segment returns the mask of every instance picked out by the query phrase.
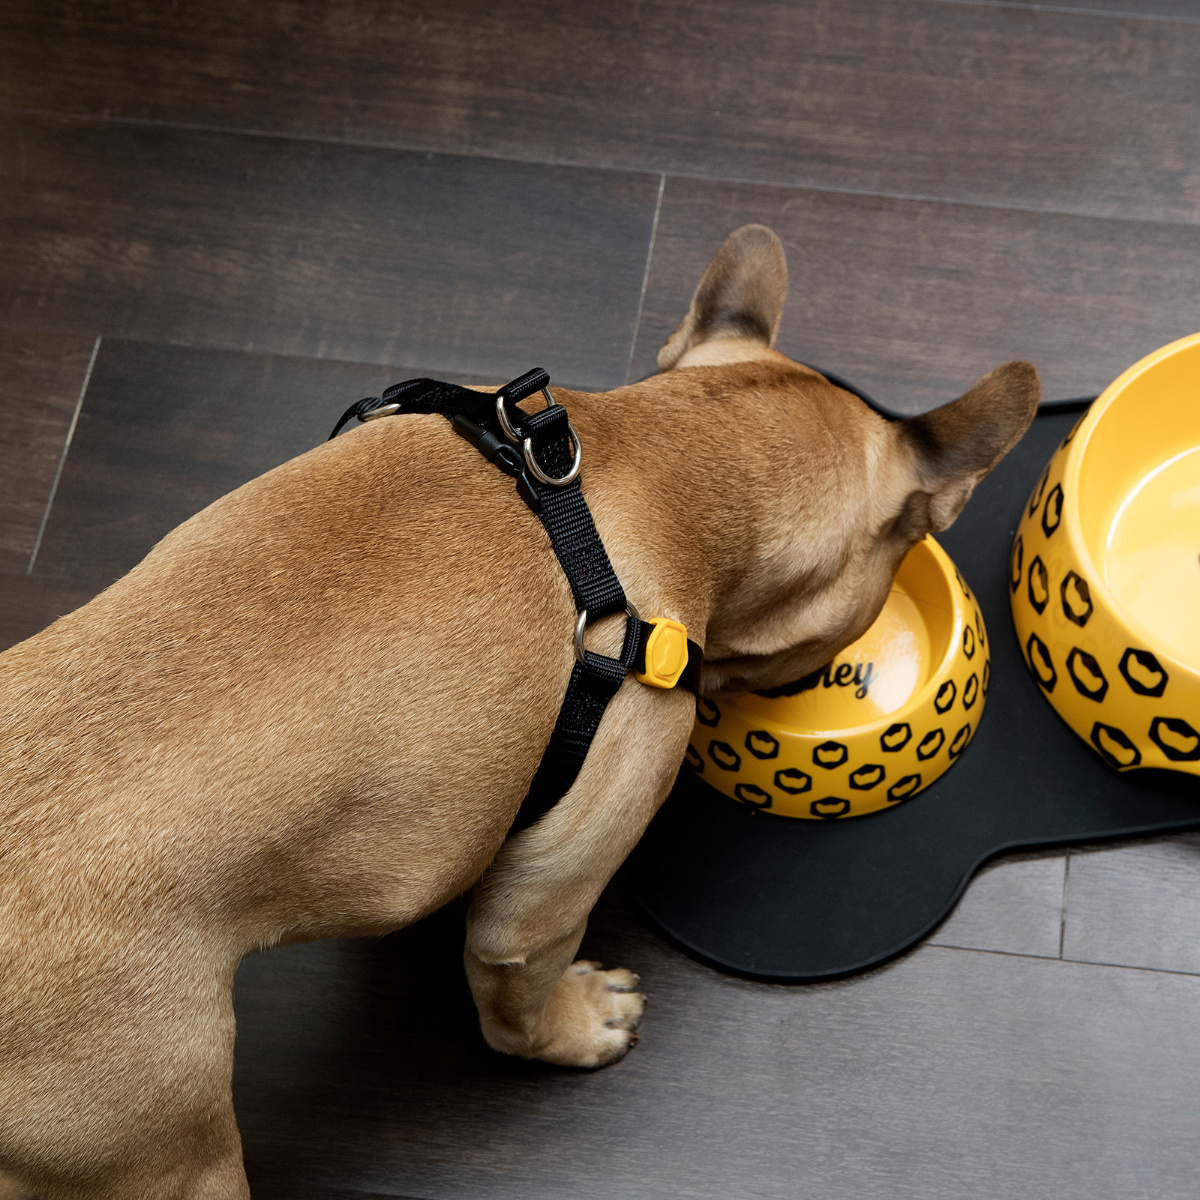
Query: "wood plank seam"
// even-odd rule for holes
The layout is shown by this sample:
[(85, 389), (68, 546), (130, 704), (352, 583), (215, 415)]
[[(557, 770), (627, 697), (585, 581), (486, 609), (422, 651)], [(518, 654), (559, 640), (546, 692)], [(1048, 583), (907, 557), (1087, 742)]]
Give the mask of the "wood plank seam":
[(92, 352), (64, 443), (63, 448), (26, 573), (31, 577), (42, 542), (49, 517), (75, 431), (101, 343), (101, 336), (96, 336)]
[(1067, 910), (1069, 894), (1069, 882), (1071, 855), (1071, 851), (1068, 847), (1065, 854), (1063, 889), (1060, 922), (1059, 951), (1058, 955), (1059, 959), (1064, 959), (1064, 953), (1067, 918)]
[[(1022, 959), (1046, 963), (1062, 962), (1067, 965), (1081, 965), (1105, 970), (1132, 971), (1200, 980), (1200, 972), (1075, 958), (1058, 959), (1043, 955), (974, 947), (960, 947), (939, 943), (918, 943), (909, 953), (924, 951), (944, 951), (960, 954), (977, 954)], [(882, 969), (886, 969), (890, 964), (882, 964)], [(866, 973), (856, 978), (868, 977)]]
[(649, 280), (653, 253), (658, 227), (666, 181), (666, 173), (661, 174), (647, 252), (646, 260), (629, 352), (625, 381), (627, 386), (631, 381), (633, 365), (644, 307), (646, 293)]
[(1023, 3), (1016, 0), (929, 0), (929, 2), (972, 7), (1019, 10), (1037, 13), (1050, 13), (1125, 20), (1139, 20), (1164, 23), (1200, 24), (1200, 18), (1183, 16), (1168, 16), (1164, 14), (1140, 13), (1128, 10), (1111, 10), (1039, 3)]
[[(501, 162), (632, 175), (658, 175), (664, 178), (746, 186), (786, 189), (795, 191), (940, 204), (965, 207), (1173, 227), (1196, 228), (1196, 222), (1147, 215), (1129, 216), (1093, 212), (1064, 206), (1046, 206), (945, 196), (931, 193), (888, 191), (831, 184), (803, 183), (790, 180), (672, 170), (639, 166), (612, 166), (583, 159), (526, 157), (489, 153), (431, 150), (421, 145), (311, 135), (187, 122), (69, 112), (36, 108), (0, 105), (0, 115), (37, 117), (50, 120), (73, 121), (263, 139), (269, 139), (368, 150), (423, 154), (430, 158), (451, 158)], [(944, 0), (964, 4), (967, 0)]]

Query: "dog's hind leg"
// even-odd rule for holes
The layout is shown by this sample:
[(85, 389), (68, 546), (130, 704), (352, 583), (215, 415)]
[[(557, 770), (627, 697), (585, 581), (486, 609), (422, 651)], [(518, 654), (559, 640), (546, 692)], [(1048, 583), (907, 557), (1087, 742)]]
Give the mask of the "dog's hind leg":
[(13, 1055), (0, 1072), (0, 1164), (35, 1200), (249, 1200), (231, 1091), (234, 1025), (230, 986), (232, 970), (188, 972), (186, 961), (178, 972), (127, 972), (124, 992), (102, 998), (79, 994), (64, 1000), (53, 1020), (27, 1029), (23, 1055)]
[(616, 1061), (630, 1049), (645, 1001), (635, 990), (638, 978), (626, 969), (601, 971), (596, 963), (574, 961), (591, 907), (654, 815), (676, 776), (694, 717), (691, 694), (656, 691), (630, 683), (611, 702), (581, 773), (569, 793), (534, 826), (507, 840), (477, 888), (469, 915), (465, 963), (486, 1040), (496, 1050), (564, 1065), (594, 1068)]

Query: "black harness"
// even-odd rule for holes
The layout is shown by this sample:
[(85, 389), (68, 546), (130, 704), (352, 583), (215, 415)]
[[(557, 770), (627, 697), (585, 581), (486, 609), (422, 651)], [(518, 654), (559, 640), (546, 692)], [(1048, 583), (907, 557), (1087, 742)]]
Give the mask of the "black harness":
[[(491, 463), (516, 480), (516, 491), (543, 525), (570, 586), (576, 604), (575, 663), (554, 730), (509, 833), (526, 828), (550, 810), (574, 783), (608, 704), (631, 670), (642, 683), (657, 687), (682, 686), (697, 693), (704, 654), (679, 623), (660, 617), (644, 622), (626, 596), (610, 562), (580, 487), (582, 446), (564, 408), (553, 399), (548, 372), (536, 367), (491, 395), (423, 377), (392, 385), (379, 396), (358, 400), (341, 417), (330, 436), (331, 441), (353, 417), (365, 422), (390, 415), (440, 414)], [(621, 658), (613, 658), (584, 649), (584, 628), (598, 619), (624, 611), (628, 615)], [(548, 407), (528, 416), (515, 404), (541, 390)]]

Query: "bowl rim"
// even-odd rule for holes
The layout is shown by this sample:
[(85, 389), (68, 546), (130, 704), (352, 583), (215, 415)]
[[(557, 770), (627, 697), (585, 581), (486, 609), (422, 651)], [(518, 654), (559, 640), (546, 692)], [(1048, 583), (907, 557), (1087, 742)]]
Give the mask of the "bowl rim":
[(1134, 381), (1163, 361), (1187, 349), (1200, 345), (1200, 332), (1176, 340), (1149, 354), (1122, 372), (1097, 398), (1079, 421), (1074, 437), (1068, 447), (1062, 478), (1064, 509), (1063, 519), (1070, 551), (1086, 574), (1090, 588), (1094, 588), (1112, 615), (1116, 624), (1142, 640), (1155, 656), (1191, 676), (1200, 677), (1200, 668), (1181, 659), (1178, 653), (1130, 612), (1108, 587), (1091, 554), (1082, 530), (1078, 481), (1084, 454), (1101, 419)]
[[(952, 626), (943, 655), (931, 669), (925, 684), (914, 692), (900, 707), (869, 722), (845, 727), (804, 730), (778, 723), (774, 723), (774, 731), (798, 738), (845, 738), (865, 736), (903, 720), (908, 715), (931, 701), (952, 670), (962, 652), (963, 629), (966, 623), (967, 605), (958, 585), (959, 575), (953, 561), (932, 535), (927, 535), (910, 548), (909, 554), (922, 547), (931, 554), (951, 598)], [(733, 709), (744, 718), (747, 712), (735, 703)], [(990, 651), (984, 646), (984, 661), (990, 660)]]

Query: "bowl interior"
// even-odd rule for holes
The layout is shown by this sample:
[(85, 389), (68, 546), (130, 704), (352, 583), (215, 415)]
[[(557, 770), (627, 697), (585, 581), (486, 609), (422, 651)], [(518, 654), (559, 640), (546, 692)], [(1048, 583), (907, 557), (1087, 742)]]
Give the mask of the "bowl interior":
[(1200, 345), (1199, 341), (1157, 361), (1127, 382), (1100, 413), (1080, 451), (1077, 484), (1080, 533), (1097, 576), (1115, 602), (1181, 661), (1200, 670)]
[(738, 707), (759, 715), (776, 726), (799, 732), (840, 732), (869, 725), (903, 709), (940, 675), (955, 646), (955, 609), (949, 560), (926, 540), (914, 546), (902, 563), (881, 614), (862, 637), (839, 654), (830, 666), (802, 681), (805, 688), (793, 695), (767, 698), (754, 693), (738, 696)]

